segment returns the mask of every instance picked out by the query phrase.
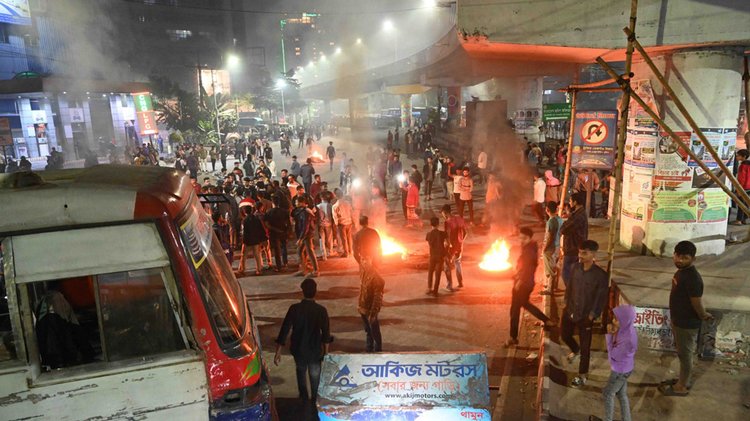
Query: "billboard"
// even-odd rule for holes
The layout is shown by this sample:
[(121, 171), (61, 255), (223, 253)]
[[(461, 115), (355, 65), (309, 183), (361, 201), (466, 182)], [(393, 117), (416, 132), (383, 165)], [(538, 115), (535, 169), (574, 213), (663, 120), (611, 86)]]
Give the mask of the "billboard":
[(222, 95), (230, 95), (231, 93), (230, 73), (226, 70), (216, 69), (201, 69), (201, 81), (204, 90), (208, 96), (213, 96), (215, 92)]
[(143, 92), (139, 93), (132, 93), (134, 100), (138, 122), (139, 132), (142, 135), (148, 135), (157, 134), (158, 130), (154, 111), (151, 96), (149, 92)]
[(572, 104), (568, 103), (550, 103), (546, 104), (543, 104), (543, 109), (542, 114), (544, 122), (555, 121), (559, 121), (570, 120), (571, 115), (572, 111)]
[(28, 0), (0, 0), (0, 22), (10, 24), (27, 25), (31, 25), (30, 10)]
[(328, 354), (323, 361), (318, 402), (320, 421), (337, 421), (399, 419), (440, 420), (459, 419), (482, 420), (490, 421), (490, 400), (486, 356), (482, 353), (411, 353), (407, 354)]

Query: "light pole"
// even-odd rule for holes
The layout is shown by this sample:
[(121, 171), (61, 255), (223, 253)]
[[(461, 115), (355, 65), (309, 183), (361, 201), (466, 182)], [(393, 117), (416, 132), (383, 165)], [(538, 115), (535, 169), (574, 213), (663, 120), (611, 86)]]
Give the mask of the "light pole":
[(398, 61), (398, 32), (393, 23), (389, 18), (383, 22), (383, 30), (387, 33), (394, 33), (394, 62)]
[(282, 114), (283, 120), (284, 118), (284, 123), (286, 123), (285, 100), (284, 95), (284, 89), (286, 86), (286, 82), (285, 80), (280, 78), (276, 82), (276, 87), (280, 90), (281, 96)]
[(219, 111), (218, 107), (217, 92), (215, 78), (215, 69), (211, 69), (212, 89), (213, 90), (216, 116), (216, 127), (219, 145), (222, 145), (220, 126)]

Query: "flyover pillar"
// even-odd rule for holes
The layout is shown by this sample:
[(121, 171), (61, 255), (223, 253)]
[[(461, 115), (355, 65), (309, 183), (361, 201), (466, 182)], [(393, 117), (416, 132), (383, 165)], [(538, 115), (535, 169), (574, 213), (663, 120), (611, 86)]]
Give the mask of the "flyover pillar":
[(411, 127), (412, 117), (412, 94), (400, 94), (400, 113), (401, 127), (407, 128)]
[(449, 127), (457, 127), (460, 123), (461, 116), (462, 94), (462, 89), (459, 85), (458, 87), (447, 87), (447, 123)]
[[(631, 102), (626, 143), (620, 233), (620, 243), (632, 249), (657, 255), (671, 255), (675, 244), (683, 239), (695, 242), (699, 254), (719, 254), (724, 251), (729, 205), (728, 196), (707, 177), (703, 172), (637, 104)], [(742, 49), (717, 48), (663, 53), (651, 58), (724, 162), (729, 164), (733, 158), (737, 133), (737, 121), (741, 97), (741, 71)], [(684, 118), (645, 63), (634, 61), (632, 87), (665, 121), (715, 173), (718, 167)]]
[(530, 141), (537, 141), (542, 118), (543, 86), (543, 77), (518, 77), (515, 82), (515, 109), (516, 115), (514, 119), (517, 133), (526, 134)]

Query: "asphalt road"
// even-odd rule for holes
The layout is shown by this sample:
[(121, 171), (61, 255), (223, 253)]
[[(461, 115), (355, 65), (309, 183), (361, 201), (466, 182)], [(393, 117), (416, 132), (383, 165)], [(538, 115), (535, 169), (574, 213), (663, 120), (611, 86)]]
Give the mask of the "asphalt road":
[[(514, 415), (503, 419), (532, 419), (530, 397), (536, 392), (529, 383), (536, 378), (536, 362), (524, 360), (529, 352), (536, 352), (538, 345), (528, 333), (524, 338), (532, 341), (507, 356), (502, 344), (508, 336), (511, 284), (510, 275), (484, 272), (477, 265), (492, 241), (496, 239), (480, 228), (471, 228), (464, 253), (464, 289), (454, 293), (444, 292), (445, 280), (441, 286), (440, 297), (434, 298), (426, 295), (427, 244), (424, 240), (428, 224), (423, 229), (405, 229), (399, 203), (389, 194), (388, 233), (407, 246), (410, 254), (406, 260), (390, 259), (381, 271), (386, 283), (383, 308), (380, 315), (384, 352), (443, 351), (481, 351), (487, 354), (489, 375), (493, 404), (502, 406), (503, 412)], [(286, 349), (281, 365), (275, 368), (272, 363), (276, 337), (288, 306), (302, 299), (299, 285), (302, 279), (289, 273), (278, 275), (272, 272), (259, 276), (243, 277), (241, 281), (259, 329), (264, 357), (270, 368), (274, 393), (282, 420), (317, 419), (298, 402), (293, 360)], [(331, 321), (331, 330), (335, 338), (330, 352), (365, 352), (365, 335), (356, 308), (359, 286), (356, 262), (351, 258), (331, 258), (321, 264), (316, 301), (327, 308)], [(334, 141), (340, 157), (344, 151), (361, 168), (365, 168), (364, 155), (368, 145), (385, 144), (385, 132), (350, 134), (344, 131), (336, 138), (325, 137), (315, 146), (321, 153), (330, 140)], [(331, 172), (326, 164), (315, 167), (332, 186), (338, 186), (338, 161)], [(435, 212), (447, 201), (442, 198), (421, 204), (426, 213)], [(502, 384), (513, 389), (513, 393), (497, 392), (504, 372), (511, 376)], [(276, 152), (277, 171), (291, 162)], [(483, 195), (475, 194), (477, 213), (481, 212)], [(293, 150), (303, 162), (307, 149)], [(511, 245), (517, 244), (516, 238), (509, 238)], [(290, 257), (290, 263), (296, 262), (296, 257)]]

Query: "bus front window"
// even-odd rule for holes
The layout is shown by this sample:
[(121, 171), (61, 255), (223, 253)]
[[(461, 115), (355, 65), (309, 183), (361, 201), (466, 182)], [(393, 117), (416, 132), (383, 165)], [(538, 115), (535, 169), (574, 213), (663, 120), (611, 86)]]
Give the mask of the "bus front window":
[(218, 337), (224, 346), (238, 342), (244, 336), (246, 329), (245, 323), (246, 317), (245, 312), (244, 295), (220, 244), (213, 234), (208, 216), (201, 207), (194, 205), (189, 208), (186, 218), (180, 225), (180, 231), (193, 267), (197, 276), (197, 282)]

